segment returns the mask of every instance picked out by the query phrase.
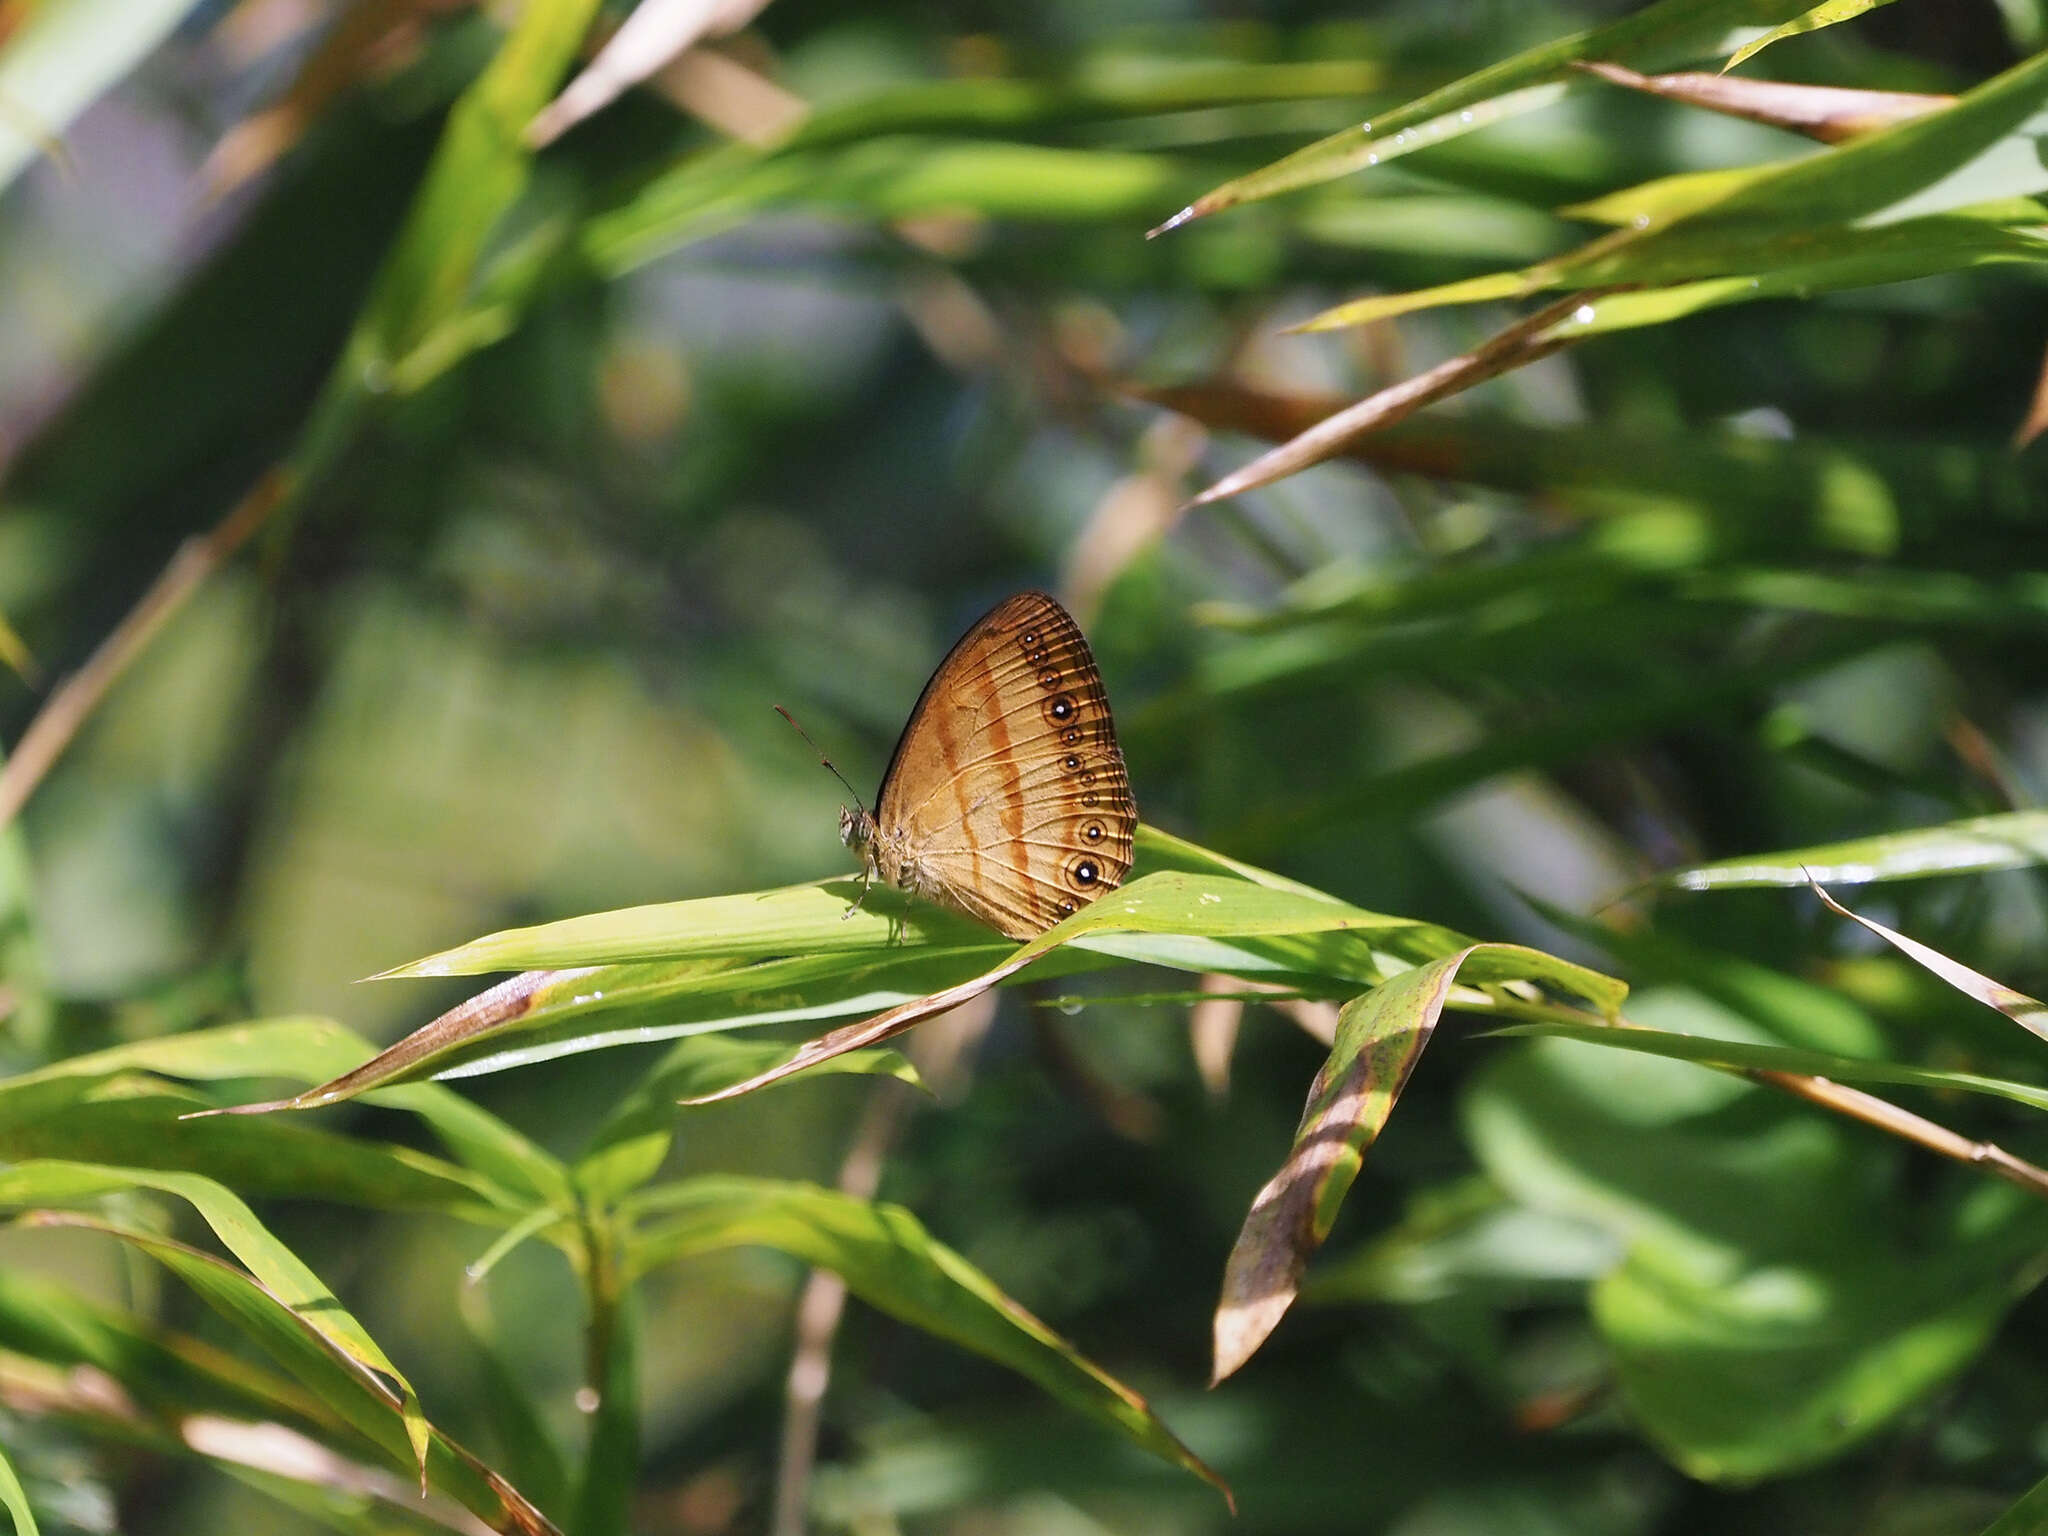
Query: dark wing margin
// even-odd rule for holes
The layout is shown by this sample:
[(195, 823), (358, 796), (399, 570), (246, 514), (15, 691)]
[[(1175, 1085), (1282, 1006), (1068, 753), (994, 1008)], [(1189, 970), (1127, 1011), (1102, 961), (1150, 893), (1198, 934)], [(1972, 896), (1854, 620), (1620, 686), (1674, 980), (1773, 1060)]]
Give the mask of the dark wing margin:
[(876, 797), (876, 815), (879, 820), (906, 743), (914, 736), (941, 684), (949, 683), (958, 663), (975, 649), (987, 633), (998, 628), (1007, 629), (1042, 613), (1056, 616), (1055, 621), (1079, 634), (1078, 627), (1056, 600), (1041, 590), (1027, 590), (1004, 600), (982, 616), (953, 644), (931, 675), (914, 704), (886, 766)]

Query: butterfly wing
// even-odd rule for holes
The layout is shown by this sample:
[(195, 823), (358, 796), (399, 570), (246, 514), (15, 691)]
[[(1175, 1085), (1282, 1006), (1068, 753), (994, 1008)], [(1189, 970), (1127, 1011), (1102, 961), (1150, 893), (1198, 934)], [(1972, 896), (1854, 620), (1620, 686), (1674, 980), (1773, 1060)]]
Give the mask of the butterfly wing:
[(875, 817), (886, 845), (901, 831), (902, 860), (912, 888), (963, 911), (1014, 939), (1032, 936), (1121, 882), (1130, 868), (1137, 813), (1099, 672), (1079, 627), (1055, 600), (1040, 591), (1012, 596), (981, 619), (941, 662), (912, 712), (883, 781)]

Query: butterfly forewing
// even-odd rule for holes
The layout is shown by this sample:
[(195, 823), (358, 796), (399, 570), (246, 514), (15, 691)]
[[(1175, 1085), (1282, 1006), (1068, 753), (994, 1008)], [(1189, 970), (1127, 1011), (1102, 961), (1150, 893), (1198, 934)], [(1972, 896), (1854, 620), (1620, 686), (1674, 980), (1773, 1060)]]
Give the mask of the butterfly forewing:
[(886, 845), (900, 832), (911, 886), (959, 908), (1015, 939), (1034, 935), (1121, 882), (1130, 867), (1136, 810), (1101, 680), (1084, 638), (1072, 618), (1047, 594), (1027, 591), (986, 614), (941, 662), (911, 716), (882, 785), (876, 819)]

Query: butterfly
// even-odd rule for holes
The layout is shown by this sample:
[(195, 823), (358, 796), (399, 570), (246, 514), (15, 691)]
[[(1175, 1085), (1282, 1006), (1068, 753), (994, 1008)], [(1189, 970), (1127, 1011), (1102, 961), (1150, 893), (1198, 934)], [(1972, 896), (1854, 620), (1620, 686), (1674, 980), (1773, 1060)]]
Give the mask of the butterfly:
[(1121, 883), (1130, 868), (1137, 813), (1100, 675), (1080, 628), (1058, 602), (1043, 592), (1027, 591), (1002, 602), (976, 622), (939, 664), (912, 711), (882, 780), (874, 810), (841, 807), (840, 837), (862, 860), (863, 874), (963, 913), (1016, 940), (1034, 936)]

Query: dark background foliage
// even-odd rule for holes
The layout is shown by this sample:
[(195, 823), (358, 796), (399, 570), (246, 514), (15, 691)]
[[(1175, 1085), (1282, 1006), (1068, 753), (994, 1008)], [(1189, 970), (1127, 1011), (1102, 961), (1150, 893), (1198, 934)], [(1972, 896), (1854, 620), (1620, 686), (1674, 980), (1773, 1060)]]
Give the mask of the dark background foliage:
[[(1632, 977), (1641, 1021), (2028, 1079), (2031, 1040), (1888, 958), (1797, 891), (1665, 895), (1607, 948), (1538, 915), (1524, 896), (1585, 914), (1664, 867), (2027, 806), (2048, 782), (2040, 450), (2014, 451), (2048, 326), (2038, 268), (2000, 266), (1698, 314), (1554, 355), (1389, 434), (1411, 457), (1330, 463), (1226, 503), (1177, 509), (1265, 444), (1161, 410), (1139, 391), (1205, 379), (1280, 397), (1355, 397), (1482, 342), (1512, 311), (1446, 308), (1321, 337), (1281, 329), (1344, 299), (1523, 266), (1585, 237), (1554, 209), (1658, 176), (1810, 152), (1788, 133), (1614, 92), (1585, 94), (1383, 168), (1144, 238), (1195, 194), (1436, 84), (1630, 8), (1595, 4), (839, 6), (780, 0), (730, 47), (822, 111), (952, 81), (963, 104), (924, 128), (865, 129), (632, 244), (619, 229), (659, 176), (717, 152), (715, 134), (652, 92), (633, 94), (550, 149), (485, 244), (482, 286), (539, 250), (497, 337), (361, 407), (296, 499), (155, 636), (33, 796), (0, 851), (5, 1056), (13, 1069), (238, 1018), (325, 1014), (383, 1044), (465, 996), (465, 983), (355, 979), (492, 929), (632, 904), (771, 887), (839, 871), (835, 785), (769, 706), (789, 706), (858, 786), (872, 786), (929, 667), (984, 607), (1027, 584), (1058, 589), (1090, 629), (1147, 821), (1375, 909), (1552, 949)], [(1194, 1067), (1174, 975), (1143, 970), (1007, 993), (961, 1089), (910, 1118), (880, 1188), (1155, 1406), (1235, 1487), (1249, 1531), (1976, 1532), (2046, 1472), (2039, 1221), (1986, 1180), (1775, 1094), (1680, 1065), (1446, 1028), (1401, 1101), (1299, 1306), (1252, 1366), (1204, 1395), (1218, 1275), (1250, 1199), (1281, 1160), (1322, 1049), (1270, 1007), (1250, 1006), (1224, 1095)], [(176, 553), (305, 442), (456, 99), (500, 43), (502, 17), (424, 5), (263, 174), (223, 189), (205, 167), (226, 131), (292, 85), (343, 4), (199, 6), (0, 197), (0, 611), (40, 670), (0, 675), (0, 740), (11, 744)], [(1232, 1529), (1213, 1490), (1118, 1443), (990, 1363), (855, 1304), (839, 1339), (813, 1499), (818, 1529), (1041, 1533)], [(574, 1445), (586, 1365), (576, 1282), (551, 1248), (516, 1249), (488, 1282), (496, 1365), (465, 1320), (462, 1271), (488, 1239), (449, 1218), (274, 1198), (259, 1209), (411, 1375), (434, 1419), (497, 1465), (514, 1390)], [(744, 1248), (662, 1270), (644, 1296), (632, 1529), (697, 1533), (766, 1528), (799, 1266)], [(286, 1506), (200, 1460), (124, 1445), (32, 1411), (16, 1382), (0, 1430), (49, 1530), (396, 1529), (399, 1516)], [(2040, 40), (2036, 5), (1908, 1), (1767, 52), (1749, 72), (1877, 88), (1958, 92), (2015, 63)], [(688, 1114), (665, 1169), (832, 1180), (873, 1084), (847, 1076)], [(2039, 876), (2024, 872), (1880, 888), (1861, 908), (2027, 991), (2046, 985)], [(458, 1085), (546, 1148), (573, 1154), (660, 1046), (583, 1053)], [(83, 1234), (12, 1231), (0, 1262), (222, 1344), (230, 1330), (141, 1261)], [(1922, 1109), (2027, 1156), (2048, 1153), (2034, 1111), (1954, 1094)], [(1140, 109), (1141, 91), (1203, 72), (1243, 98)], [(351, 1105), (321, 1128), (427, 1144), (405, 1116)], [(1719, 1305), (1661, 1334), (1638, 1319), (1706, 1275)], [(972, 119), (1014, 81), (1069, 83), (1031, 113)], [(1809, 1404), (1839, 1345), (1868, 1379)], [(1684, 1401), (1646, 1406), (1661, 1371)]]

